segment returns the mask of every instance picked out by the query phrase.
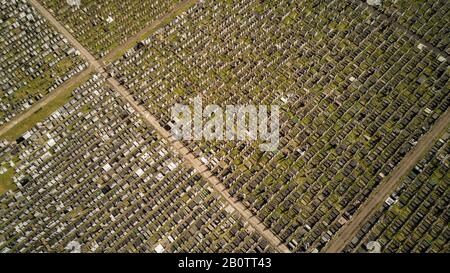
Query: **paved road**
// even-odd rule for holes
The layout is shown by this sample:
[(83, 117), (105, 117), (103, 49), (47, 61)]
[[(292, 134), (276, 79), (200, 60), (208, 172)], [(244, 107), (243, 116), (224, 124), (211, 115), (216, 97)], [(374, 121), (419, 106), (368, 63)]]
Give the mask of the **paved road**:
[[(246, 221), (262, 236), (274, 247), (281, 252), (289, 252), (288, 248), (268, 229), (264, 225), (258, 218), (254, 217), (250, 211), (246, 209), (244, 205), (234, 198), (230, 196), (224, 185), (208, 170), (206, 166), (191, 153), (181, 142), (176, 140), (171, 134), (161, 126), (155, 117), (138, 104), (125, 88), (121, 86), (119, 82), (110, 76), (107, 80), (111, 87), (117, 91), (144, 119), (148, 123), (164, 138), (168, 140), (171, 145), (182, 155), (186, 162), (202, 175), (206, 180), (235, 210), (239, 212)], [(86, 49), (36, 0), (29, 0), (41, 14), (48, 19), (51, 24), (55, 26), (57, 30), (65, 36), (69, 41), (88, 61), (95, 70), (106, 75), (102, 62), (98, 60)], [(113, 52), (118, 52), (127, 46), (134, 44), (141, 35), (135, 35), (120, 48), (116, 51), (114, 49)], [(151, 31), (151, 27), (155, 28), (158, 27), (164, 18), (170, 18), (173, 14), (162, 17), (159, 23), (152, 24), (140, 33), (146, 33)], [(182, 5), (176, 7), (175, 10), (182, 8), (186, 8), (197, 1), (187, 0), (182, 3)], [(172, 10), (173, 13), (176, 11)]]
[(327, 245), (323, 251), (331, 253), (342, 252), (346, 245), (355, 237), (357, 232), (362, 226), (383, 203), (401, 182), (401, 178), (408, 174), (410, 171), (432, 147), (437, 139), (443, 134), (450, 124), (450, 109), (447, 109), (430, 130), (423, 136), (420, 139), (416, 145), (403, 159), (387, 179), (374, 190), (364, 204), (360, 207), (352, 218), (336, 235)]

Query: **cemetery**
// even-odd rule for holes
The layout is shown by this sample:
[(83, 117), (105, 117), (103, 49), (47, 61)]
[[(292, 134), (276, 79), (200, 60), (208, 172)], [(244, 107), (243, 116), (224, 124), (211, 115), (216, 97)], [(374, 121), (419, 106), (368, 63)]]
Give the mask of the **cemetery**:
[[(407, 175), (398, 178), (387, 199), (372, 211), (346, 243), (343, 252), (356, 253), (381, 252), (449, 252), (450, 153), (449, 107), (450, 103), (449, 34), (450, 7), (446, 1), (366, 0), (304, 0), (300, 1), (220, 0), (200, 0), (142, 37), (137, 34), (158, 22), (187, 0), (122, 1), (112, 0), (38, 0), (48, 12), (39, 13), (30, 0), (0, 0), (0, 81), (1, 87), (0, 128), (53, 92), (67, 92), (67, 100), (53, 108), (15, 140), (0, 138), (0, 252), (130, 252), (159, 253), (194, 252), (255, 253), (278, 252), (323, 252), (400, 167)], [(275, 106), (279, 119), (275, 149), (260, 149), (264, 139), (241, 137), (208, 139), (200, 136), (175, 140), (172, 129), (178, 124), (170, 109), (177, 105), (192, 106), (198, 98), (205, 104), (225, 109), (229, 106)], [(104, 61), (107, 54), (123, 47), (129, 40), (135, 45), (109, 62)], [(73, 91), (61, 87), (83, 71), (87, 79), (77, 80)], [(407, 169), (402, 162), (413, 153), (418, 155)], [(421, 141), (437, 130), (439, 134), (423, 146)], [(418, 154), (417, 147), (427, 147), (426, 152)]]

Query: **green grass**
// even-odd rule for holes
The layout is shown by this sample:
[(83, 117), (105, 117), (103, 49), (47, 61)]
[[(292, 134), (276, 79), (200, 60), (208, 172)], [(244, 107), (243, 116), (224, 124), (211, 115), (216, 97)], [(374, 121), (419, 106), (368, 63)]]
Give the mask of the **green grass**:
[(13, 184), (13, 180), (12, 179), (14, 175), (14, 169), (12, 168), (8, 168), (8, 171), (5, 173), (0, 175), (0, 195), (1, 195), (7, 191), (10, 190), (15, 190), (16, 188), (17, 187)]
[(41, 91), (47, 90), (50, 86), (52, 82), (50, 75), (50, 72), (46, 72), (42, 77), (39, 77), (30, 82), (25, 86), (22, 87), (14, 93), (14, 101), (18, 102), (22, 100), (26, 99), (40, 92)]
[(14, 101), (18, 102), (31, 97), (39, 93), (46, 95), (47, 93), (47, 89), (54, 83), (55, 79), (52, 75), (54, 74), (59, 75), (63, 75), (67, 74), (70, 70), (70, 68), (76, 65), (71, 59), (63, 59), (52, 69), (47, 70), (44, 74), (31, 81), (25, 86), (22, 87), (14, 93)]

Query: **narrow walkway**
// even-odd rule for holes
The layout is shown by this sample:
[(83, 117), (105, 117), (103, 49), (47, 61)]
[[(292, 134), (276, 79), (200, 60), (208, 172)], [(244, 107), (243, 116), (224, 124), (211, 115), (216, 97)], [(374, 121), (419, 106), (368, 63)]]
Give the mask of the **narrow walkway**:
[[(100, 60), (98, 60), (73, 37), (40, 3), (36, 0), (29, 0), (34, 7), (56, 27), (59, 32), (62, 33), (91, 65), (96, 71), (105, 75), (110, 86), (118, 92), (142, 117), (150, 125), (164, 138), (168, 140), (171, 145), (182, 155), (186, 162), (202, 175), (206, 180), (232, 207), (236, 209), (247, 222), (277, 250), (285, 253), (289, 252), (288, 248), (268, 229), (264, 225), (260, 220), (256, 217), (241, 203), (230, 195), (223, 184), (208, 170), (206, 166), (201, 163), (181, 142), (176, 140), (171, 134), (161, 126), (155, 117), (138, 104), (126, 89), (114, 78), (106, 76), (105, 70)], [(183, 2), (192, 4), (197, 1), (188, 0)], [(157, 27), (161, 24), (152, 24), (153, 27)], [(133, 44), (133, 41), (130, 41), (126, 44)], [(151, 31), (147, 28), (145, 32)], [(137, 36), (133, 38), (138, 38), (141, 36)]]

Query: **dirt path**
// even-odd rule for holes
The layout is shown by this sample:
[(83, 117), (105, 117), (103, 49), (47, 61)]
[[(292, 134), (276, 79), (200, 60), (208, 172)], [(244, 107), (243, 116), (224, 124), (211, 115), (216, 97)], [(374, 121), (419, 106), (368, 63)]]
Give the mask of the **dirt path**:
[[(268, 229), (264, 225), (261, 221), (257, 218), (241, 203), (230, 195), (223, 184), (208, 170), (206, 166), (191, 153), (181, 142), (176, 140), (171, 134), (160, 125), (157, 119), (136, 102), (126, 89), (120, 85), (118, 81), (110, 77), (107, 80), (111, 87), (117, 91), (142, 117), (149, 124), (164, 138), (168, 140), (171, 145), (182, 155), (186, 162), (202, 175), (206, 180), (234, 209), (238, 211), (247, 222), (276, 249), (281, 252), (289, 252), (288, 248)], [(85, 57), (92, 67), (99, 73), (106, 74), (103, 66), (102, 61), (96, 60), (94, 56), (86, 49), (36, 0), (30, 0), (31, 4), (45, 17), (46, 17), (53, 26), (68, 39), (71, 44)], [(170, 18), (180, 11), (194, 4), (198, 0), (187, 0), (178, 5), (167, 15), (138, 33), (117, 49), (112, 51), (110, 55), (106, 56), (106, 60), (130, 46), (131, 46), (145, 34), (152, 31), (159, 26), (166, 19)]]
[(395, 189), (401, 181), (401, 178), (408, 174), (410, 171), (432, 147), (437, 139), (445, 132), (450, 123), (450, 109), (447, 109), (428, 132), (423, 136), (420, 139), (416, 145), (403, 159), (386, 180), (375, 189), (368, 198), (351, 219), (336, 235), (327, 245), (322, 251), (330, 253), (342, 252), (347, 244), (353, 239), (366, 220), (370, 219), (371, 216), (383, 203)]

